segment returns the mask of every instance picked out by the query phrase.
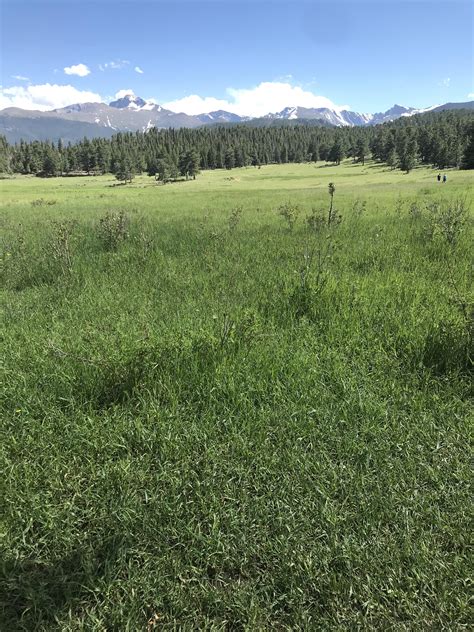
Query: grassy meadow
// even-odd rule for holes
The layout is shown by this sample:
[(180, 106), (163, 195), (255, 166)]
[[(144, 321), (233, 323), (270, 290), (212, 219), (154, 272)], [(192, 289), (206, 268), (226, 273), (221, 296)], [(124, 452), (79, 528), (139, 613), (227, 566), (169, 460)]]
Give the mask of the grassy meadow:
[[(368, 162), (365, 166), (344, 162), (340, 167), (296, 164), (204, 172), (195, 179), (161, 186), (143, 175), (122, 186), (112, 176), (44, 179), (21, 176), (1, 181), (2, 299), (2, 549), (0, 621), (1, 630), (357, 630), (467, 630), (471, 627), (469, 529), (472, 520), (470, 484), (470, 441), (472, 434), (473, 172), (448, 170), (448, 183), (437, 183), (434, 169), (417, 168), (407, 175)], [(329, 182), (335, 183), (335, 220), (328, 226)]]

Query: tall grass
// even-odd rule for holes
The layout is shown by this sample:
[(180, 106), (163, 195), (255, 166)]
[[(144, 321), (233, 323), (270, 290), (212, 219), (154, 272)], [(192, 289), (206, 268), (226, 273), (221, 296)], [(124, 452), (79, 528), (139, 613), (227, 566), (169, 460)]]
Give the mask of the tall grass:
[[(4, 524), (1, 608), (5, 630), (300, 629), (469, 629), (468, 553), (472, 344), (467, 315), (472, 306), (472, 215), (465, 213), (453, 240), (444, 238), (442, 225), (454, 225), (427, 203), (436, 200), (446, 208), (466, 192), (465, 180), (442, 192), (430, 183), (431, 171), (417, 170), (407, 178), (380, 170), (363, 175), (350, 165), (318, 170), (292, 165), (289, 179), (279, 184), (280, 167), (242, 170), (241, 180), (229, 185), (218, 171), (186, 184), (157, 188), (140, 178), (122, 195), (103, 178), (73, 181), (21, 179), (4, 183), (3, 261), (4, 359), (2, 467)], [(336, 182), (334, 205), (343, 221), (327, 225), (314, 209), (328, 209), (327, 181)], [(283, 204), (298, 206), (299, 215), (290, 225), (281, 210)], [(56, 199), (56, 204), (31, 205), (31, 200)]]

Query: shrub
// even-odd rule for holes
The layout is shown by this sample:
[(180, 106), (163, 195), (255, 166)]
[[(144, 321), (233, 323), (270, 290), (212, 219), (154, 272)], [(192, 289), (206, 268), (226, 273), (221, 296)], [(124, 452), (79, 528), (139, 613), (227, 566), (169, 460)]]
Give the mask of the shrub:
[(116, 251), (121, 242), (125, 241), (129, 236), (129, 216), (122, 210), (110, 211), (99, 221), (98, 232), (99, 237), (106, 251)]
[(38, 198), (31, 201), (31, 205), (34, 207), (49, 206), (55, 205), (58, 201), (54, 199), (46, 200), (42, 198)]
[(234, 232), (241, 220), (243, 210), (242, 206), (235, 206), (231, 211), (230, 218), (229, 216), (228, 222), (229, 230), (230, 232)]
[(367, 203), (366, 201), (359, 198), (358, 198), (356, 199), (355, 199), (352, 205), (352, 211), (355, 217), (361, 217), (362, 215), (366, 210)]
[(293, 204), (289, 201), (288, 202), (279, 206), (277, 210), (278, 210), (279, 215), (283, 217), (286, 221), (290, 231), (292, 230), (297, 220), (299, 213), (299, 208), (297, 205)]
[(306, 221), (309, 227), (313, 231), (318, 232), (322, 230), (326, 225), (326, 221), (324, 215), (324, 211), (321, 209), (317, 209), (313, 207), (310, 214), (307, 216)]
[(431, 235), (435, 238), (438, 236), (450, 246), (455, 247), (465, 227), (468, 217), (468, 206), (464, 198), (458, 198), (453, 200), (441, 201), (434, 202), (427, 204)]
[(307, 248), (303, 254), (303, 261), (299, 271), (299, 280), (289, 298), (289, 303), (290, 309), (296, 318), (307, 317), (311, 319), (314, 317), (314, 304), (316, 299), (320, 296), (326, 285), (328, 280), (329, 267), (335, 247), (334, 241), (324, 241), (326, 242), (314, 247), (310, 250)]
[(52, 260), (58, 267), (61, 274), (70, 274), (72, 270), (71, 237), (77, 223), (73, 221), (64, 221), (62, 222), (53, 222), (54, 232), (49, 244), (49, 248)]
[(417, 200), (413, 201), (412, 201), (409, 207), (409, 216), (412, 221), (417, 221), (421, 219), (423, 215), (423, 210), (422, 205), (421, 207)]

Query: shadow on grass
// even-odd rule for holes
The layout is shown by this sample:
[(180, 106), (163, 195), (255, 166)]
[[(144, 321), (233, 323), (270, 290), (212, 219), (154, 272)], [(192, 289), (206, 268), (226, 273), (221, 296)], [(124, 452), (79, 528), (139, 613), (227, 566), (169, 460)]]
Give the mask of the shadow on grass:
[(425, 367), (429, 368), (433, 373), (441, 376), (445, 375), (451, 371), (456, 371), (468, 377), (474, 372), (474, 365), (473, 361), (474, 355), (473, 342), (467, 331), (456, 323), (448, 322), (441, 322), (429, 332), (426, 338), (422, 360)]
[(140, 388), (147, 387), (155, 391), (155, 395), (164, 401), (172, 394), (184, 400), (198, 405), (202, 398), (202, 392), (206, 392), (213, 378), (217, 364), (221, 361), (223, 349), (217, 340), (205, 337), (198, 337), (191, 341), (177, 341), (161, 346), (137, 349), (124, 360), (110, 365), (105, 372), (93, 382), (93, 389), (88, 395), (88, 399), (97, 409), (105, 409), (112, 406), (122, 404), (134, 397)]
[(115, 562), (118, 546), (114, 538), (109, 538), (97, 548), (86, 550), (75, 550), (67, 556), (52, 563), (44, 562), (37, 559), (8, 559), (3, 561), (1, 569), (1, 578), (2, 590), (0, 596), (0, 628), (4, 631), (46, 629), (54, 625), (64, 610), (72, 610), (76, 607), (82, 606), (96, 583), (105, 573), (109, 565)]

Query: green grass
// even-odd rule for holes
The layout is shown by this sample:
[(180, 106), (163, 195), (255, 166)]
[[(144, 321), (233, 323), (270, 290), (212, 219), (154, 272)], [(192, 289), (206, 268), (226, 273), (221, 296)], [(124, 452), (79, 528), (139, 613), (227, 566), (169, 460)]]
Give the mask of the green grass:
[[(3, 301), (2, 584), (2, 630), (105, 630), (210, 629), (214, 630), (469, 629), (470, 442), (472, 423), (472, 339), (463, 304), (472, 301), (472, 215), (454, 245), (449, 245), (431, 221), (426, 203), (474, 197), (471, 172), (449, 171), (447, 185), (437, 184), (435, 171), (420, 168), (407, 175), (368, 163), (365, 167), (345, 163), (339, 167), (292, 165), (205, 172), (194, 181), (158, 186), (149, 177), (137, 177), (131, 186), (116, 186), (113, 176), (42, 180), (25, 177), (2, 181)], [(343, 219), (339, 225), (311, 230), (305, 220), (312, 208), (328, 210), (327, 183), (336, 184), (335, 204)], [(126, 236), (110, 250), (103, 240), (105, 214), (122, 212), (129, 220)], [(293, 230), (289, 230), (276, 208), (289, 201), (301, 209)], [(231, 230), (229, 220), (236, 206), (242, 206), (241, 220)]]

